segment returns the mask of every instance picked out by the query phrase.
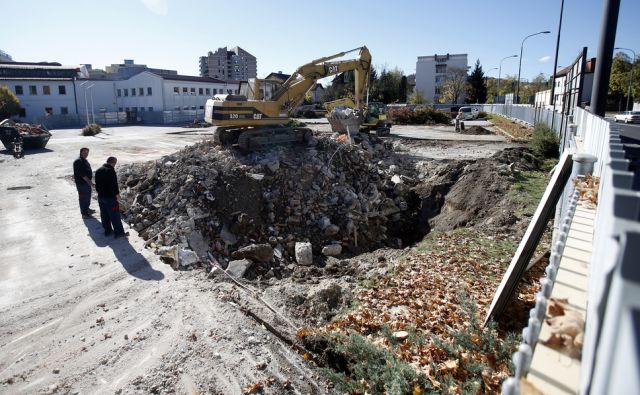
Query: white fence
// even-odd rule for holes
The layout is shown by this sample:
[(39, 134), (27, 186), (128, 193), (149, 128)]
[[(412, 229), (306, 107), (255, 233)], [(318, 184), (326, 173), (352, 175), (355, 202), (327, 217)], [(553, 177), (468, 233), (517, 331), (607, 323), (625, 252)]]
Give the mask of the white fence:
[[(640, 266), (640, 192), (633, 189), (634, 173), (630, 167), (630, 158), (637, 162), (635, 155), (625, 144), (625, 138), (621, 136), (618, 126), (577, 107), (574, 113), (575, 135), (566, 134), (571, 143), (565, 148), (597, 157), (592, 174), (600, 177), (598, 205), (594, 226), (593, 245), (587, 301), (586, 323), (581, 363), (580, 394), (613, 394), (636, 393), (640, 385)], [(503, 386), (503, 393), (519, 393), (517, 379), (508, 379)], [(560, 212), (571, 212), (570, 199), (562, 199)], [(518, 110), (509, 114), (523, 115), (525, 122), (534, 110), (531, 106), (531, 110)], [(514, 354), (514, 360), (521, 363), (526, 353), (520, 352)], [(517, 376), (526, 375), (526, 371), (517, 370)], [(575, 196), (574, 192), (568, 192), (564, 196)], [(516, 363), (516, 367), (525, 365)]]

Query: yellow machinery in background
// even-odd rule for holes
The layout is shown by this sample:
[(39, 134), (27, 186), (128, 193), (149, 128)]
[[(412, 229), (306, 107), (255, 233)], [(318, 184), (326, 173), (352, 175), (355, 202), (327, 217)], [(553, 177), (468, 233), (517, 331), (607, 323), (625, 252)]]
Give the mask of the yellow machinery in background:
[[(314, 60), (298, 68), (295, 73), (284, 82), (274, 80), (254, 79), (241, 83), (238, 95), (218, 95), (206, 101), (205, 120), (217, 127), (214, 136), (216, 142), (224, 145), (237, 143), (241, 149), (248, 150), (257, 149), (265, 146), (290, 142), (303, 142), (312, 134), (310, 129), (297, 126), (291, 126), (290, 111), (304, 101), (305, 95), (320, 79), (349, 71), (355, 71), (355, 108), (365, 108), (364, 96), (370, 79), (371, 57), (369, 50), (364, 46), (359, 48)], [(359, 51), (357, 59), (333, 61), (355, 51)]]
[[(386, 107), (384, 103), (378, 102), (369, 102), (360, 109), (349, 97), (327, 102), (323, 105), (327, 111), (326, 117), (331, 125), (334, 132), (343, 133), (347, 133), (347, 128), (349, 128), (348, 132), (354, 133), (359, 132), (369, 133), (374, 130), (378, 136), (386, 136), (390, 134), (392, 123), (387, 120)], [(353, 115), (345, 117), (337, 112), (341, 109), (348, 109), (353, 111)]]

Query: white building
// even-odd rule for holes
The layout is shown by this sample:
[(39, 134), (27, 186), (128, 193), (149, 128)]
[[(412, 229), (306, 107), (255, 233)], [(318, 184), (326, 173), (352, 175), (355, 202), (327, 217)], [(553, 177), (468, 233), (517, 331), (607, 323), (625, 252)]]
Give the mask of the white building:
[(83, 118), (93, 119), (95, 114), (104, 113), (126, 112), (128, 117), (145, 112), (203, 110), (206, 100), (217, 94), (237, 94), (239, 89), (239, 81), (224, 81), (212, 78), (177, 75), (160, 75), (145, 71), (125, 79), (89, 78), (89, 74), (84, 66), (62, 66), (56, 63), (25, 63), (16, 62), (9, 64), (0, 64), (0, 85), (6, 85), (20, 100), (21, 112), (15, 119), (25, 122), (43, 122), (43, 117), (50, 116), (49, 120), (53, 121), (60, 116), (79, 115)]
[[(555, 80), (555, 85), (553, 94), (555, 103), (555, 107), (557, 111), (561, 111), (564, 107), (564, 102), (567, 95), (566, 88), (568, 82), (567, 77), (571, 69), (571, 65), (556, 72), (554, 82)], [(583, 81), (581, 99), (581, 103), (577, 103), (578, 105), (583, 106), (591, 101), (593, 81), (595, 69), (596, 58), (591, 58), (585, 62), (585, 69), (582, 75)], [(552, 106), (551, 101), (551, 89), (536, 93), (535, 102), (535, 107), (541, 107)]]
[(57, 63), (42, 63), (13, 62), (0, 64), (0, 85), (5, 85), (14, 93), (20, 102), (21, 112), (18, 118), (22, 120), (31, 121), (38, 117), (57, 114), (73, 114), (77, 113), (75, 86), (74, 82), (78, 77), (88, 77), (87, 69), (82, 66), (64, 66)]
[[(430, 56), (419, 56), (416, 64), (415, 89), (421, 93), (424, 99), (428, 102), (437, 103), (441, 95), (440, 87), (445, 80), (446, 73), (453, 68), (457, 68), (462, 70), (466, 73), (468, 68), (467, 61), (467, 54), (455, 54), (437, 55)], [(463, 93), (457, 103), (464, 103), (464, 94)]]

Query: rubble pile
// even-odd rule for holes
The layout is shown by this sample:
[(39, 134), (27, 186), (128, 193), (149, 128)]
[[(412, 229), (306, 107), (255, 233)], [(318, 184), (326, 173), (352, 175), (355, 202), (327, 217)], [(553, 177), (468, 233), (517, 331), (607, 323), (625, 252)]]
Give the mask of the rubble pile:
[(329, 138), (314, 139), (312, 147), (278, 147), (268, 151), (243, 155), (232, 150), (223, 150), (208, 142), (202, 142), (156, 161), (123, 166), (119, 171), (127, 220), (150, 245), (157, 247), (160, 255), (175, 267), (186, 266), (201, 263), (220, 266), (236, 277), (273, 276), (280, 277), (293, 269), (293, 264), (312, 265), (314, 257), (339, 255), (345, 252), (357, 253), (383, 246), (401, 247), (402, 241), (395, 232), (415, 225), (418, 201), (412, 189), (415, 181), (404, 175), (411, 172), (401, 158), (395, 156), (390, 145), (373, 136), (365, 137), (355, 145), (339, 143)]
[(1, 126), (8, 126), (12, 127), (18, 131), (20, 135), (25, 136), (34, 136), (50, 134), (43, 128), (43, 126), (39, 124), (17, 123), (11, 120), (4, 120), (0, 125)]

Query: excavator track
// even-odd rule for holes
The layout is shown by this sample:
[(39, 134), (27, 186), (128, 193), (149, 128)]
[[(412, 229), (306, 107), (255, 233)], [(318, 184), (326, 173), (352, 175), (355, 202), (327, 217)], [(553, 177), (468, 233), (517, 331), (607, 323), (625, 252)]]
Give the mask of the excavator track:
[(237, 142), (240, 149), (247, 152), (263, 149), (271, 146), (295, 143), (304, 143), (308, 141), (312, 135), (311, 129), (303, 127), (266, 127), (264, 128), (259, 128), (243, 131), (239, 136)]

